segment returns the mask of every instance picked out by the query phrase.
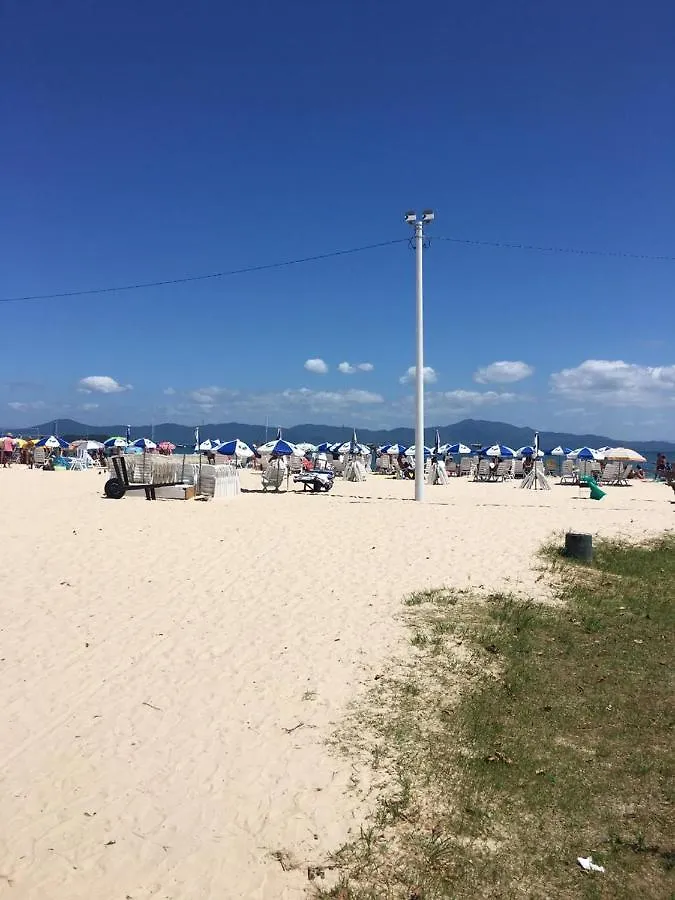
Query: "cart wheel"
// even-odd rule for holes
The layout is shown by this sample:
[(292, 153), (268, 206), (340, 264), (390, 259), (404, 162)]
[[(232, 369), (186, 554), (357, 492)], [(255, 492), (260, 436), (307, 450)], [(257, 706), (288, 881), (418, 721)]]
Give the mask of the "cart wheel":
[(313, 487), (313, 491), (316, 492), (320, 492), (322, 488), (320, 482), (314, 482)]
[(124, 496), (126, 489), (122, 481), (115, 478), (111, 478), (104, 484), (104, 492), (107, 497), (111, 499), (120, 499)]
[(326, 484), (324, 489), (326, 493), (327, 492), (330, 491), (333, 486), (333, 482), (331, 481), (327, 483)]

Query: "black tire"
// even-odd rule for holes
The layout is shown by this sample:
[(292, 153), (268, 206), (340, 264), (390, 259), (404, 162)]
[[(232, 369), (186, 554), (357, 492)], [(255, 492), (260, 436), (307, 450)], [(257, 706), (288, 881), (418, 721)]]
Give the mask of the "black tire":
[(330, 491), (333, 486), (333, 482), (332, 481), (328, 481), (330, 482), (327, 482), (324, 488), (325, 492), (326, 492)]
[(316, 492), (320, 492), (321, 490), (321, 484), (319, 481), (315, 481), (313, 485), (313, 491)]
[(116, 478), (111, 478), (104, 484), (104, 492), (107, 497), (111, 499), (120, 499), (124, 496), (126, 489), (122, 481)]

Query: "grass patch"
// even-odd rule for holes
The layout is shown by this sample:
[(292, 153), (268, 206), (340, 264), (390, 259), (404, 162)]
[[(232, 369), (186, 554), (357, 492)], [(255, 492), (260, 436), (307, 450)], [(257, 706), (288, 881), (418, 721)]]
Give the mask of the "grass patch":
[[(592, 566), (579, 566), (547, 552), (561, 603), (547, 607), (493, 594), (485, 601), (443, 590), (414, 593), (405, 599), (415, 656), (382, 678), (339, 737), (343, 751), (358, 755), (382, 775), (383, 790), (372, 819), (356, 839), (335, 853), (343, 877), (337, 887), (318, 896), (347, 900), (434, 900), (442, 898), (609, 898), (621, 900), (673, 898), (672, 673), (673, 602), (675, 598), (675, 539), (668, 537), (644, 546), (598, 545)], [(583, 873), (575, 858), (588, 855), (607, 868), (604, 875)]]

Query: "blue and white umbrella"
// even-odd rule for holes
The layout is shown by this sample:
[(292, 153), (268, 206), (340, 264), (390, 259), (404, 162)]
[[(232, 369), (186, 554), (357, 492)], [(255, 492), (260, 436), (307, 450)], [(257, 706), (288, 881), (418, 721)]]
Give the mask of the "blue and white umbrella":
[(437, 428), (435, 431), (435, 436), (434, 443), (433, 452), (436, 457), (440, 455), (442, 451), (439, 432)]
[(157, 446), (155, 442), (147, 438), (140, 438), (132, 442), (132, 446), (143, 449), (143, 450), (156, 449)]
[(543, 451), (535, 449), (535, 447), (529, 445), (520, 448), (517, 450), (515, 455), (520, 458), (525, 457), (532, 457), (536, 455), (539, 458), (543, 457), (544, 455)]
[(217, 450), (221, 444), (220, 440), (216, 439), (206, 439), (197, 446), (195, 446), (195, 451), (208, 451)]
[(322, 442), (316, 447), (316, 451), (320, 453), (324, 453), (331, 452), (331, 447), (332, 445), (327, 442)]
[(338, 446), (336, 452), (343, 454), (345, 453), (365, 455), (370, 453), (370, 449), (365, 445), (359, 443), (357, 437), (355, 429), (354, 431), (351, 440), (343, 443)]
[(275, 439), (257, 448), (259, 453), (270, 454), (278, 456), (290, 456), (295, 454), (300, 455), (294, 445), (284, 440), (283, 441), (281, 428), (279, 428)]
[(546, 455), (555, 456), (568, 456), (572, 452), (572, 448), (566, 448), (559, 445), (554, 448), (548, 451), (546, 451)]
[(447, 447), (446, 452), (450, 454), (471, 455), (472, 452), (470, 447), (460, 442), (455, 444), (449, 445)]
[(57, 436), (52, 435), (41, 439), (36, 443), (36, 447), (44, 447), (52, 449), (60, 448), (65, 449), (69, 447), (68, 442)]
[(104, 441), (104, 445), (106, 448), (119, 447), (126, 447), (128, 444), (127, 440), (123, 437), (119, 436), (113, 436)]
[(390, 448), (392, 445), (385, 443), (378, 448), (378, 453), (384, 454), (388, 454), (390, 452)]
[(254, 451), (245, 443), (238, 439), (235, 439), (219, 445), (216, 450), (217, 453), (226, 456), (231, 456), (241, 458), (249, 458), (254, 456)]
[(507, 458), (511, 458), (515, 456), (515, 451), (511, 448), (505, 445), (500, 445), (496, 444), (491, 446), (482, 448), (479, 452), (481, 456)]
[[(415, 445), (413, 445), (406, 450), (405, 449), (404, 455), (408, 457), (412, 457), (416, 456), (416, 449)], [(424, 458), (427, 458), (431, 455), (432, 451), (428, 446), (424, 446)]]
[(587, 447), (583, 447), (575, 450), (568, 454), (568, 459), (594, 460), (598, 461), (604, 459), (604, 454), (592, 448)]
[(390, 445), (387, 451), (388, 455), (395, 456), (399, 456), (406, 453), (408, 448), (406, 446), (397, 443)]

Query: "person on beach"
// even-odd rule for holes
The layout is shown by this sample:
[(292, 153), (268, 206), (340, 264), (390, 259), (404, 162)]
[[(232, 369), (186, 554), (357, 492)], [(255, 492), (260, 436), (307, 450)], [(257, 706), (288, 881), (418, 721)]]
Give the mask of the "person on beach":
[(665, 454), (659, 453), (657, 457), (655, 469), (655, 480), (658, 480), (660, 478), (665, 480), (668, 467), (667, 460)]
[(6, 468), (11, 466), (12, 457), (14, 449), (14, 444), (11, 435), (8, 435), (3, 438), (1, 447), (0, 447), (2, 459), (2, 466)]

